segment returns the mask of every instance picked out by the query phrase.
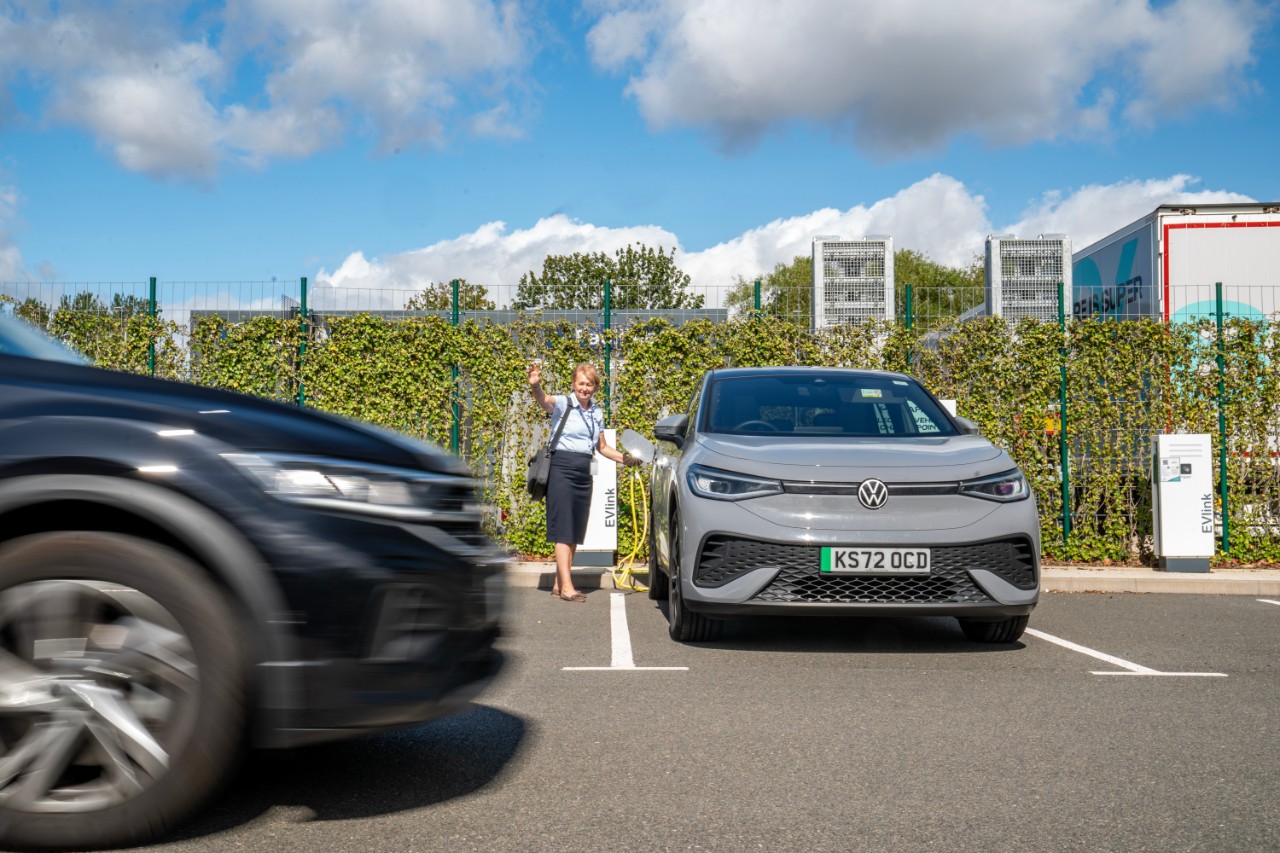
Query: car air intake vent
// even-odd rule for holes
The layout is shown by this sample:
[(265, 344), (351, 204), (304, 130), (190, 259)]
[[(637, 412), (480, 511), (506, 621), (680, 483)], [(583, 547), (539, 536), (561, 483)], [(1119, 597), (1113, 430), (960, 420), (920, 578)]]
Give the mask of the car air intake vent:
[(368, 660), (380, 662), (423, 660), (444, 640), (452, 620), (446, 604), (440, 600), (439, 592), (424, 584), (387, 584), (378, 589), (374, 597), (374, 617), (369, 633)]
[(694, 583), (701, 587), (719, 587), (757, 568), (781, 565), (787, 558), (792, 546), (774, 544), (723, 536), (710, 536), (705, 542), (694, 573)]
[(967, 546), (956, 549), (946, 549), (946, 553), (957, 552), (952, 556), (963, 569), (987, 569), (1011, 584), (1021, 589), (1031, 589), (1036, 586), (1035, 555), (1030, 541), (1022, 538), (1011, 540), (999, 541)]
[(755, 600), (766, 602), (857, 603), (984, 603), (992, 601), (963, 571), (935, 571), (927, 576), (858, 575), (822, 576), (816, 568), (809, 571), (785, 569), (764, 589), (755, 596)]

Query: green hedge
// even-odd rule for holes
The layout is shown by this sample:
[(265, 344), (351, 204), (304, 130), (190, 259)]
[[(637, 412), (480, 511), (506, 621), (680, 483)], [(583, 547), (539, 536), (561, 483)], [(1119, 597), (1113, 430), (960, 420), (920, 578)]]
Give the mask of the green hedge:
[[(435, 315), (390, 319), (366, 314), (309, 324), (304, 344), (302, 323), (263, 315), (237, 325), (212, 316), (197, 318), (189, 330), (141, 315), (122, 319), (55, 311), (46, 326), (107, 367), (148, 373), (151, 344), (156, 346), (156, 374), (288, 401), (304, 396), (313, 407), (383, 425), (450, 448), (453, 442), (453, 406), (460, 412), (457, 447), (484, 485), (487, 501), (497, 509), (490, 531), (520, 554), (548, 555), (542, 506), (522, 494), (524, 461), (546, 431), (547, 420), (526, 389), (525, 366), (531, 358), (543, 359), (544, 384), (550, 393), (566, 393), (574, 363), (611, 361), (610, 426), (650, 435), (657, 418), (684, 410), (696, 383), (706, 369), (720, 366), (823, 365), (904, 370), (917, 376), (939, 397), (957, 399), (960, 413), (978, 423), (985, 435), (1008, 450), (1030, 478), (1039, 504), (1045, 558), (1124, 561), (1151, 558), (1150, 435), (1171, 430), (1211, 433), (1218, 453), (1219, 339), (1212, 323), (1172, 326), (1151, 321), (1069, 322), (1065, 341), (1057, 326), (1028, 321), (1015, 327), (993, 318), (928, 329), (872, 324), (811, 331), (768, 316), (724, 323), (697, 320), (677, 326), (660, 318), (609, 331), (527, 318), (506, 326), (467, 320), (455, 328)], [(1221, 338), (1223, 401), (1227, 440), (1230, 552), (1217, 560), (1280, 562), (1280, 466), (1275, 458), (1280, 427), (1280, 383), (1275, 370), (1280, 342), (1274, 325), (1231, 319)], [(1066, 357), (1071, 535), (1063, 541), (1059, 423), (1060, 365)], [(641, 530), (632, 530), (627, 474), (621, 474), (619, 551), (630, 554)]]

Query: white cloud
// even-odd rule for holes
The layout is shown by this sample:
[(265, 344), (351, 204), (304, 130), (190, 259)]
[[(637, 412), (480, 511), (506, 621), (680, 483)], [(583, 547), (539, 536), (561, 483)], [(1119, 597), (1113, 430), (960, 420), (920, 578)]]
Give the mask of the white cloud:
[(1224, 106), (1239, 92), (1267, 11), (1254, 0), (1178, 0), (1157, 9), (1144, 0), (1079, 0), (1075, 2), (938, 0), (793, 0), (620, 0), (591, 6), (599, 17), (587, 40), (595, 63), (606, 70), (638, 62), (627, 89), (652, 127), (682, 125), (710, 128), (728, 148), (747, 145), (776, 125), (797, 119), (829, 128), (884, 156), (940, 147), (956, 134), (975, 133), (995, 144), (1015, 144), (1106, 131), (1118, 108), (1131, 120), (1151, 121), (1206, 104)]
[(17, 190), (10, 186), (0, 185), (0, 282), (24, 281), (29, 277), (25, 269), (20, 251), (12, 242), (9, 233), (10, 223), (16, 218), (19, 199)]
[(1046, 193), (1037, 204), (1024, 212), (1020, 220), (1001, 230), (1019, 236), (1035, 236), (1042, 233), (1065, 233), (1071, 237), (1073, 250), (1077, 251), (1151, 212), (1160, 204), (1210, 204), (1254, 201), (1248, 196), (1228, 191), (1196, 189), (1199, 180), (1187, 175), (1179, 174), (1168, 178), (1140, 181), (1134, 180), (1108, 185), (1088, 185), (1074, 190), (1066, 196), (1059, 192)]
[(392, 255), (380, 260), (370, 260), (360, 252), (353, 253), (332, 273), (322, 269), (316, 276), (316, 299), (330, 301), (330, 307), (341, 307), (347, 300), (364, 298), (356, 291), (380, 290), (387, 307), (402, 307), (410, 291), (419, 290), (433, 283), (459, 278), (488, 286), (496, 304), (503, 308), (514, 299), (519, 278), (528, 271), (541, 271), (543, 260), (550, 255), (566, 255), (575, 253), (612, 252), (636, 242), (655, 247), (678, 248), (678, 240), (671, 232), (656, 226), (635, 226), (624, 228), (608, 228), (577, 222), (560, 214), (541, 219), (530, 228), (508, 232), (505, 222), (489, 222), (473, 232), (417, 250)]
[(0, 282), (26, 280), (26, 276), (20, 251), (16, 246), (9, 244), (4, 237), (0, 234)]
[[(424, 3), (419, 0), (324, 0), (259, 0), (230, 7), (228, 18), (233, 40), (255, 51), (256, 56), (283, 55), (279, 66), (271, 69), (264, 86), (270, 104), (260, 111), (259, 125), (276, 118), (293, 125), (299, 117), (319, 113), (326, 118), (321, 128), (332, 132), (324, 106), (339, 103), (362, 116), (375, 128), (382, 150), (439, 142), (444, 133), (444, 120), (456, 111), (473, 116), (470, 128), (490, 128), (493, 112), (512, 109), (508, 95), (518, 89), (516, 75), (523, 67), (529, 51), (516, 5), (485, 0), (451, 0), (445, 3)], [(469, 83), (478, 91), (491, 86), (499, 92), (495, 102), (471, 108)]]
[(1148, 39), (1135, 58), (1143, 89), (1125, 111), (1128, 118), (1138, 123), (1151, 123), (1166, 115), (1179, 115), (1191, 107), (1205, 103), (1225, 108), (1244, 90), (1251, 88), (1245, 76), (1254, 59), (1251, 52), (1255, 30), (1262, 19), (1262, 11), (1252, 3), (1207, 3), (1202, 0), (1180, 0), (1154, 14), (1159, 25), (1150, 28)]
[(1186, 175), (1081, 187), (1046, 194), (1016, 221), (994, 225), (988, 218), (985, 199), (951, 176), (934, 173), (887, 198), (841, 210), (827, 208), (801, 216), (775, 220), (703, 251), (683, 253), (676, 235), (658, 226), (606, 228), (571, 220), (561, 215), (541, 219), (530, 228), (508, 231), (505, 222), (490, 222), (472, 232), (419, 249), (372, 260), (360, 252), (352, 253), (336, 271), (316, 274), (315, 304), (330, 307), (402, 307), (411, 292), (456, 277), (487, 285), (496, 304), (503, 308), (513, 300), (520, 275), (540, 268), (547, 255), (614, 251), (634, 242), (677, 249), (676, 264), (691, 276), (691, 290), (705, 295), (707, 307), (718, 307), (739, 276), (749, 280), (769, 273), (776, 265), (810, 253), (813, 238), (821, 234), (855, 238), (876, 234), (892, 236), (895, 248), (912, 248), (945, 265), (964, 266), (985, 251), (985, 237), (995, 232), (1028, 237), (1044, 233), (1067, 233), (1077, 250), (1165, 204), (1249, 201), (1248, 197), (1226, 191), (1197, 189), (1198, 181)]
[(369, 133), (381, 151), (440, 144), (454, 132), (510, 137), (521, 132), (524, 84), (520, 77), (532, 50), (517, 4), (500, 0), (232, 0), (194, 16), (183, 6), (155, 0), (108, 1), (94, 4), (24, 3), (21, 10), (0, 8), (0, 80), (25, 78), (49, 96), (44, 120), (84, 128), (127, 169), (155, 175), (207, 179), (231, 156), (257, 166), (275, 157), (301, 157), (341, 142), (346, 133)]

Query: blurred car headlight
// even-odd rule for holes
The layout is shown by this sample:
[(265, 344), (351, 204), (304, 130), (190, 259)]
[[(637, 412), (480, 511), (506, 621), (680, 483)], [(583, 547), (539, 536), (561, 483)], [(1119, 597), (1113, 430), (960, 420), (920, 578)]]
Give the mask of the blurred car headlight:
[(425, 521), (447, 514), (475, 514), (478, 518), (480, 511), (472, 480), (466, 477), (411, 470), (352, 464), (336, 460), (268, 454), (222, 454), (225, 458), (276, 499), (310, 506), (412, 521)]
[(690, 488), (696, 495), (715, 500), (735, 501), (783, 493), (783, 488), (779, 481), (724, 471), (695, 464), (690, 466), (687, 472), (687, 481)]
[(1026, 499), (1030, 494), (1029, 484), (1020, 470), (1015, 469), (995, 475), (967, 481), (960, 483), (960, 493), (974, 497), (1001, 502), (1012, 502)]

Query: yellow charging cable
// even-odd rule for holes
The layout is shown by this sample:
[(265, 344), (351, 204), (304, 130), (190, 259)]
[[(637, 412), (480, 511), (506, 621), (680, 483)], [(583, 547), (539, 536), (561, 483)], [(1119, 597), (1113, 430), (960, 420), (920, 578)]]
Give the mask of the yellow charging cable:
[[(629, 476), (631, 518), (633, 532), (640, 531), (633, 538), (633, 547), (629, 554), (619, 560), (613, 571), (614, 588), (645, 592), (649, 587), (640, 583), (634, 578), (634, 568), (637, 556), (647, 539), (649, 519), (647, 496), (642, 483), (639, 488), (643, 522), (643, 529), (639, 529), (636, 514), (637, 503), (636, 496), (637, 483), (641, 481), (641, 467), (627, 469)], [(653, 554), (648, 558), (653, 561)]]

